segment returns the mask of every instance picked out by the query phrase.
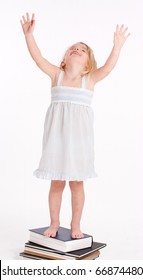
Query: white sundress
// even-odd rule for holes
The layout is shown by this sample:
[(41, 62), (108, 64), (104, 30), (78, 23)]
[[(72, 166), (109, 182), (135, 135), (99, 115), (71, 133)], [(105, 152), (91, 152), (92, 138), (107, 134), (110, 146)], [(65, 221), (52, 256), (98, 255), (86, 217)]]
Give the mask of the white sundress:
[(86, 76), (83, 76), (82, 81), (82, 88), (62, 86), (61, 87), (64, 71), (61, 71), (59, 77), (57, 85), (51, 88), (51, 104), (49, 105), (45, 119), (43, 139), (42, 154), (38, 169), (34, 170), (34, 174), (37, 178), (53, 180), (81, 181), (96, 177), (97, 175), (94, 168), (94, 114), (91, 105), (92, 98), (94, 93), (86, 88)]

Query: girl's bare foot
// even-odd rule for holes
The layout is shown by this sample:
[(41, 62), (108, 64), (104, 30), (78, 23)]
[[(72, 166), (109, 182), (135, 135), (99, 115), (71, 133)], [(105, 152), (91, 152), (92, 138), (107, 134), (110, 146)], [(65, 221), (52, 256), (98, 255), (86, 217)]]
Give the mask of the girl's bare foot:
[(85, 235), (81, 232), (80, 227), (72, 227), (71, 230), (71, 237), (74, 239), (83, 238), (84, 236)]
[(44, 232), (44, 236), (51, 237), (55, 237), (57, 233), (59, 226), (59, 224), (51, 224), (49, 228)]

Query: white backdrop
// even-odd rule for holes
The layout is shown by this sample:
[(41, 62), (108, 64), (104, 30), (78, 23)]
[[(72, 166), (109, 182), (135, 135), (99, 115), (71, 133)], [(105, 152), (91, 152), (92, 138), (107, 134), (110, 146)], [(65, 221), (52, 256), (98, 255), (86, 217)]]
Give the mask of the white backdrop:
[[(23, 14), (35, 12), (36, 18), (35, 38), (44, 56), (50, 61), (58, 65), (65, 51), (69, 45), (79, 41), (83, 41), (92, 47), (99, 67), (104, 63), (111, 50), (113, 42), (113, 35), (116, 24), (124, 24), (129, 27), (131, 34), (123, 48), (117, 66), (109, 76), (96, 86), (92, 104), (95, 118), (95, 167), (99, 177), (85, 181), (86, 200), (81, 224), (83, 232), (92, 234), (95, 241), (107, 243), (107, 247), (102, 250), (100, 259), (143, 259), (143, 220), (142, 216), (143, 210), (142, 196), (143, 152), (143, 112), (142, 108), (143, 98), (142, 72), (143, 58), (143, 31), (142, 0), (122, 0), (118, 1), (108, 0), (95, 1), (91, 0), (56, 0), (46, 1), (30, 0), (20, 1), (16, 0), (10, 1), (6, 0), (0, 2), (0, 32), (1, 36), (0, 53), (1, 76), (0, 89), (1, 96), (0, 101), (0, 168), (1, 172), (0, 181), (0, 259), (20, 259), (19, 252), (23, 250), (24, 244), (28, 239), (28, 229), (49, 225), (49, 217), (47, 200), (50, 182), (34, 178), (33, 171), (37, 168), (41, 154), (42, 144), (43, 127), (46, 111), (50, 103), (50, 79), (36, 67), (27, 50), (20, 24), (20, 19)], [(69, 227), (71, 215), (70, 202), (70, 193), (68, 183), (64, 192), (61, 213), (61, 225)]]

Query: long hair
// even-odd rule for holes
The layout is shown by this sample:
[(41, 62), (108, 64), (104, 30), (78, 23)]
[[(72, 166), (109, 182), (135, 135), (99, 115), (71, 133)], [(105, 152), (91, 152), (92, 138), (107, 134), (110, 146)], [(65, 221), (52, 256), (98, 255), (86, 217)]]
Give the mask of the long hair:
[[(86, 44), (82, 42), (78, 42), (78, 44), (82, 44), (86, 46), (87, 47), (88, 59), (88, 63), (86, 69), (81, 72), (82, 77), (83, 76), (97, 69), (97, 63), (94, 56), (93, 50)], [(60, 68), (61, 70), (65, 70), (66, 66), (65, 61), (64, 63), (65, 54), (60, 64)]]

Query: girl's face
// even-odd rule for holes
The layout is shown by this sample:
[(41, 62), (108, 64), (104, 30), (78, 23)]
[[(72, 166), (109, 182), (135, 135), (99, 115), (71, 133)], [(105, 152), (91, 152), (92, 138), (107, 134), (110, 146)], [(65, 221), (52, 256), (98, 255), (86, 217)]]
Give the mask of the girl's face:
[(86, 67), (88, 62), (88, 53), (87, 46), (81, 43), (78, 43), (73, 45), (67, 50), (64, 60), (66, 64), (68, 61), (77, 62), (81, 64), (81, 66), (82, 66)]

